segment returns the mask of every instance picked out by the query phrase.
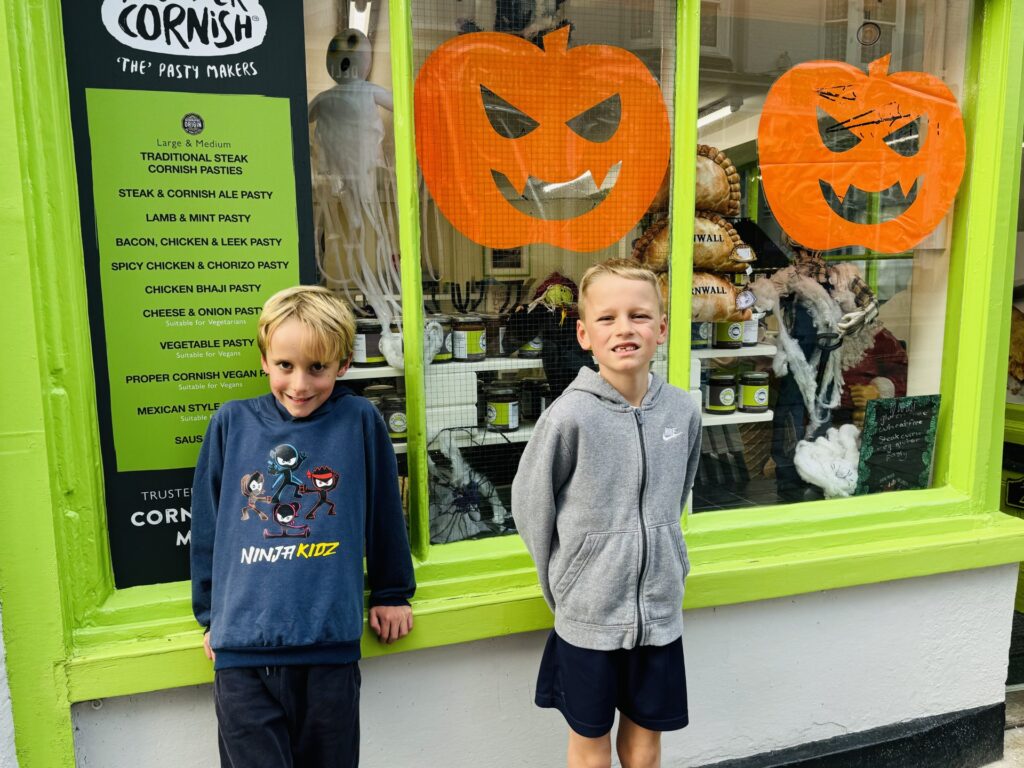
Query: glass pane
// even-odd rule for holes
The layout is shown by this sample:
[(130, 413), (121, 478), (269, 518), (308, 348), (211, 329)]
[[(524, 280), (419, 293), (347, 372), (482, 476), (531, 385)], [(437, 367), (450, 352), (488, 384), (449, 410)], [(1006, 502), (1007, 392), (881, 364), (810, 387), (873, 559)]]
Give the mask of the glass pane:
[[(958, 113), (969, 25), (966, 5), (918, 0), (869, 0), (857, 28), (848, 32), (846, 3), (825, 0), (795, 5), (784, 0), (765, 0), (732, 16), (735, 72), (723, 78), (718, 62), (702, 66), (699, 89), (698, 152), (708, 174), (698, 178), (698, 208), (712, 205), (713, 213), (696, 212), (695, 291), (694, 358), (701, 380), (690, 382), (705, 407), (704, 447), (693, 499), (695, 512), (927, 486), (929, 475), (925, 455), (940, 377), (951, 215), (964, 151)], [(741, 201), (736, 214), (713, 206), (729, 180)], [(755, 304), (747, 313), (732, 299), (751, 293)], [(923, 73), (896, 84), (885, 81), (903, 70)], [(749, 266), (736, 255), (746, 245), (757, 258)], [(728, 297), (728, 306), (713, 303), (715, 290)]]
[(865, 20), (871, 20), (892, 23), (896, 22), (899, 9), (902, 4), (900, 0), (866, 0), (864, 4), (864, 16)]
[(352, 367), (343, 379), (354, 391), (370, 398), (386, 418), (398, 455), (400, 482), (406, 483), (404, 381), (402, 377), (401, 302), (394, 146), (392, 84), (387, 1), (379, 0), (351, 3), (344, 0), (303, 0), (316, 254), (321, 282), (342, 295), (355, 309), (358, 326)]
[(825, 17), (826, 20), (839, 20), (846, 21), (848, 13), (848, 0), (827, 0), (826, 4)]
[(1007, 402), (1018, 405), (1024, 405), (1024, 166), (1022, 166), (1021, 181), (1021, 194), (1019, 202), (1019, 209), (1016, 244), (1016, 258), (1013, 291), (1013, 307), (1011, 311), (1011, 325), (1007, 390)]
[[(418, 155), (421, 169), (422, 259), (428, 344), (437, 335), (438, 348), (424, 378), (427, 414), (431, 542), (438, 544), (514, 532), (509, 487), (536, 418), (593, 358), (576, 341), (578, 281), (589, 266), (609, 258), (643, 254), (660, 273), (667, 290), (669, 152), (675, 4), (667, 0), (624, 3), (608, 0), (580, 3), (459, 3), (419, 0), (412, 5)], [(666, 369), (663, 347), (655, 369)]]
[(701, 3), (700, 40), (701, 47), (717, 47), (718, 43), (718, 21), (719, 3)]
[(857, 38), (861, 64), (865, 65), (893, 51), (893, 38), (896, 31), (895, 26), (891, 24), (866, 22), (858, 29)]

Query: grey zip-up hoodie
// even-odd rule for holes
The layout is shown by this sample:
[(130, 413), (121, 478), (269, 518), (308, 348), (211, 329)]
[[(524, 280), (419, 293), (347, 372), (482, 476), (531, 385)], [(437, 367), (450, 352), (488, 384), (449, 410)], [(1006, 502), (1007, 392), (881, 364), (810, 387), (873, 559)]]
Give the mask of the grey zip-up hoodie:
[(681, 511), (692, 485), (700, 453), (701, 415), (690, 395), (654, 375), (640, 407), (632, 407), (618, 391), (594, 371), (584, 368), (560, 397), (541, 415), (522, 457), (512, 487), (512, 509), (517, 528), (535, 562), (543, 595), (555, 614), (555, 629), (561, 638), (578, 647), (602, 650), (669, 644), (681, 635), (684, 580), (690, 566), (680, 527)]

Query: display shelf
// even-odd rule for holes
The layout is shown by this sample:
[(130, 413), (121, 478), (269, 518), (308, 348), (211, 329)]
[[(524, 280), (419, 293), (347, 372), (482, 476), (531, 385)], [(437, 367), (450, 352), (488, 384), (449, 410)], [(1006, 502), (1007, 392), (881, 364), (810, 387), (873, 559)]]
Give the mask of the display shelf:
[(719, 349), (715, 348), (701, 349), (692, 349), (691, 352), (693, 357), (700, 359), (767, 356), (774, 356), (777, 351), (777, 347), (770, 344), (759, 344), (752, 347), (744, 347), (737, 349)]
[(427, 375), (441, 375), (447, 372), (471, 371), (475, 372), (486, 371), (534, 369), (543, 367), (543, 361), (539, 358), (534, 359), (518, 358), (489, 358), (478, 362), (460, 362), (454, 361), (447, 363), (430, 365), (426, 370)]
[[(453, 362), (429, 365), (426, 370), (426, 376), (441, 375), (448, 373), (532, 369), (544, 367), (541, 359), (501, 358), (489, 358), (482, 361), (474, 362)], [(345, 381), (378, 378), (391, 378), (403, 376), (405, 371), (389, 366), (381, 367), (351, 367), (339, 380)]]
[[(452, 429), (455, 439), (455, 444), (457, 448), (478, 447), (512, 443), (520, 443), (527, 442), (533, 434), (534, 422), (520, 425), (516, 431), (510, 432), (491, 432), (482, 427), (473, 426)], [(407, 443), (393, 443), (396, 454), (403, 454), (407, 452)]]
[(702, 427), (719, 426), (734, 424), (765, 422), (773, 420), (773, 412), (770, 410), (760, 413), (745, 413), (737, 410), (735, 413), (730, 414), (718, 415), (702, 412)]
[(344, 375), (338, 377), (338, 380), (345, 381), (379, 378), (388, 378), (399, 377), (403, 375), (404, 371), (390, 366), (378, 367), (356, 367), (352, 366)]

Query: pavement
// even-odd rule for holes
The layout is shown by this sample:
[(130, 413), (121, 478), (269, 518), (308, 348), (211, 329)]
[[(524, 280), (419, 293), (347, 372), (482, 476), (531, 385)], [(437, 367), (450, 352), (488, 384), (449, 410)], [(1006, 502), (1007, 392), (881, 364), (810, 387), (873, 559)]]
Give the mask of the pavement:
[(1006, 730), (1004, 736), (1004, 759), (988, 764), (983, 768), (1024, 768), (1024, 691), (1007, 692), (1006, 701)]

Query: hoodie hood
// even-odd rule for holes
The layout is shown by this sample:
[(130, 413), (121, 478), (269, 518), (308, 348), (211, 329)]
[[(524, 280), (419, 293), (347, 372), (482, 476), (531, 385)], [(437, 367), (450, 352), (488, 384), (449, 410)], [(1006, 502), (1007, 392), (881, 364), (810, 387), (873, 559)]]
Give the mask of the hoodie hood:
[[(565, 392), (578, 391), (588, 393), (598, 398), (601, 404), (614, 410), (629, 410), (633, 407), (620, 392), (597, 372), (589, 368), (583, 367), (579, 372), (575, 380), (566, 388)], [(665, 381), (653, 371), (650, 376), (648, 389), (639, 408), (646, 409), (653, 407), (657, 402)]]
[(271, 423), (294, 422), (312, 422), (322, 418), (332, 411), (340, 399), (347, 396), (354, 395), (353, 391), (339, 382), (334, 387), (332, 393), (324, 403), (311, 414), (305, 417), (293, 417), (281, 403), (270, 393), (262, 396), (257, 399), (260, 414), (263, 419)]

